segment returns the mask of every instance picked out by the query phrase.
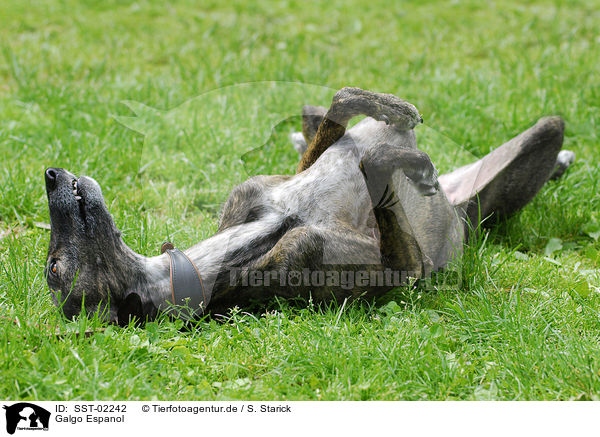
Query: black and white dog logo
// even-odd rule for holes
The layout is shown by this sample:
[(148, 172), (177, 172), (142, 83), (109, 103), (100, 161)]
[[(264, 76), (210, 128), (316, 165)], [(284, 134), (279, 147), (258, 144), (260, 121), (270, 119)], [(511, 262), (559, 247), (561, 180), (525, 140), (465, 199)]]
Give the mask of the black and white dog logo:
[(6, 410), (6, 429), (9, 434), (14, 434), (16, 430), (48, 430), (50, 417), (51, 413), (43, 408), (31, 403), (23, 403), (25, 402), (2, 407)]

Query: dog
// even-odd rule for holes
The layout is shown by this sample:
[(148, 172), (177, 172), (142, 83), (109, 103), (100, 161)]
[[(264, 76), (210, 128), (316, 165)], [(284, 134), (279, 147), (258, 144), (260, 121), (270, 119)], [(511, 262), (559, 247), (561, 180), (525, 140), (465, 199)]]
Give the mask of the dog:
[[(217, 234), (184, 251), (167, 244), (160, 256), (146, 257), (134, 252), (124, 242), (106, 206), (98, 182), (87, 176), (78, 177), (63, 169), (49, 168), (44, 172), (52, 228), (45, 272), (52, 299), (67, 318), (98, 311), (108, 322), (126, 324), (132, 318), (148, 321), (165, 312), (189, 321), (207, 314), (222, 314), (230, 308), (264, 302), (276, 296), (291, 298), (299, 296), (319, 301), (376, 297), (414, 278), (426, 277), (460, 256), (471, 229), (477, 228), (483, 218), (502, 220), (525, 206), (549, 179), (559, 177), (574, 160), (573, 152), (562, 150), (564, 123), (560, 116), (547, 117), (476, 162), (439, 176), (429, 156), (417, 148), (414, 128), (424, 121), (415, 106), (395, 96), (347, 87), (336, 93), (329, 108), (305, 106), (302, 111), (302, 132), (291, 136), (301, 156), (295, 176), (254, 176), (233, 189), (222, 210)], [(359, 115), (367, 116), (350, 129), (346, 129), (350, 120)], [(353, 283), (338, 280), (353, 273)]]

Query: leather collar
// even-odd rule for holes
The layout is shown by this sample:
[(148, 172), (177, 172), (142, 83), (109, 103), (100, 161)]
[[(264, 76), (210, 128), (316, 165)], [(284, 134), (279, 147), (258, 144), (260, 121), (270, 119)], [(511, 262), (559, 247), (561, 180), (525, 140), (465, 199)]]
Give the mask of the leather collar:
[(197, 268), (188, 256), (168, 242), (164, 244), (161, 249), (162, 253), (166, 252), (169, 256), (170, 260), (170, 277), (172, 302), (174, 306), (171, 313), (185, 320), (193, 320), (201, 317), (210, 301), (211, 295), (204, 288), (201, 276)]

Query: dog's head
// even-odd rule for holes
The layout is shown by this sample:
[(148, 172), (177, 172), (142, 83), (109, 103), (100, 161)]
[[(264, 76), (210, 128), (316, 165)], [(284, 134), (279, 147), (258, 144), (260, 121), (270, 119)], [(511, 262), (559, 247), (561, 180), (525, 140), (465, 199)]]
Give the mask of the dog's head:
[(123, 302), (123, 296), (135, 273), (132, 252), (124, 243), (105, 204), (99, 184), (92, 178), (83, 176), (78, 178), (64, 169), (48, 168), (45, 173), (46, 188), (49, 206), (51, 230), (50, 242), (45, 271), (45, 275), (54, 302), (69, 319), (81, 312), (82, 308), (90, 315), (99, 310), (106, 320), (116, 321), (119, 308), (119, 304)]

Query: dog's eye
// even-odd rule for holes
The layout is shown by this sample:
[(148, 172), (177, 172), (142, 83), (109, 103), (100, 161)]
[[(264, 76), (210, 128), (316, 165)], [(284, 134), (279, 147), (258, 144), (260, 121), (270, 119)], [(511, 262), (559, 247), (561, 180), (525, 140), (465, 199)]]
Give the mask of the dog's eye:
[(52, 275), (57, 276), (57, 265), (56, 261), (52, 261), (49, 267), (49, 271), (50, 271)]

